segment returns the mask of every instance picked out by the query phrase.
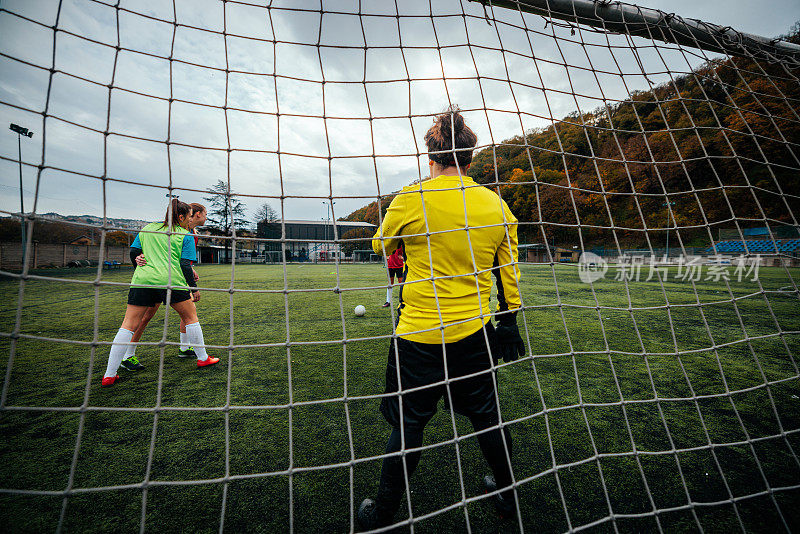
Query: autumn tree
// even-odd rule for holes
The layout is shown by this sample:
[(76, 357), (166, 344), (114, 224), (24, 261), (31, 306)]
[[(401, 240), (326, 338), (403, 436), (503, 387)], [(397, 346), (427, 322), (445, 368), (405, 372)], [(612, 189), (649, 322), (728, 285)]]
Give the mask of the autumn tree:
[(341, 249), (344, 254), (349, 256), (356, 250), (371, 250), (371, 239), (374, 234), (374, 231), (368, 228), (361, 227), (348, 230), (341, 235)]
[(123, 231), (116, 230), (106, 233), (105, 242), (107, 245), (114, 246), (129, 246), (133, 239), (130, 234)]

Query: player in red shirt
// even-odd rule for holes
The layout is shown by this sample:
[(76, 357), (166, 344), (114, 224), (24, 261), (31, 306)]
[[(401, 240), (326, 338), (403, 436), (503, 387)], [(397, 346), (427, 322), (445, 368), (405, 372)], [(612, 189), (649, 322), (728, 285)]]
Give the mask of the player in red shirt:
[(383, 307), (388, 307), (391, 305), (392, 297), (392, 292), (395, 276), (397, 277), (398, 284), (402, 284), (404, 281), (404, 260), (403, 251), (401, 248), (397, 248), (387, 259), (388, 274), (390, 283), (387, 289), (387, 297)]

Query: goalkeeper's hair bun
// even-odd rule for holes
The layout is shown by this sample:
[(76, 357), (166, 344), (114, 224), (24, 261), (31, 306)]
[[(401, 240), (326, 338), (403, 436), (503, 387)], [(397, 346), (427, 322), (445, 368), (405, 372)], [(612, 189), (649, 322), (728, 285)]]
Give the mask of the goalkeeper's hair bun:
[(429, 158), (433, 161), (445, 167), (455, 166), (457, 161), (459, 167), (463, 168), (471, 163), (474, 148), (477, 143), (477, 136), (470, 127), (466, 125), (458, 105), (451, 105), (446, 111), (434, 118), (434, 123), (425, 135), (424, 139), (427, 146)]

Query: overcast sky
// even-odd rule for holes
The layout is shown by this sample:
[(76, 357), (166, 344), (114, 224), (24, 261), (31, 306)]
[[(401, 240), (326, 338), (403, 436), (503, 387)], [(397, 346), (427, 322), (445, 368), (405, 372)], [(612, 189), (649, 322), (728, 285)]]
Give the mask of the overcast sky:
[[(399, 1), (399, 28), (395, 8), (394, 1), (365, 1), (358, 17), (358, 0), (324, 1), (325, 14), (274, 9), (212, 0), (176, 0), (178, 29), (174, 25), (171, 0), (122, 0), (120, 12), (100, 1), (64, 0), (55, 34), (57, 0), (0, 0), (0, 110), (5, 134), (0, 135), (0, 155), (17, 160), (17, 138), (5, 125), (13, 121), (35, 131), (33, 139), (23, 139), (23, 161), (42, 164), (43, 119), (56, 34), (55, 73), (50, 91), (46, 131), (45, 164), (68, 172), (48, 169), (42, 173), (36, 212), (102, 215), (105, 202), (107, 216), (158, 220), (164, 213), (166, 187), (206, 189), (221, 178), (237, 193), (287, 198), (244, 198), (250, 214), (265, 201), (289, 219), (318, 219), (327, 216), (321, 197), (336, 196), (335, 217), (344, 216), (382, 193), (394, 191), (427, 173), (427, 157), (417, 158), (431, 117), (412, 117), (440, 112), (451, 102), (460, 104), (482, 147), (549, 123), (575, 110), (590, 111), (604, 102), (625, 99), (630, 92), (669, 80), (665, 71), (684, 72), (702, 62), (702, 52), (671, 47), (638, 49), (647, 79), (624, 37), (546, 26), (541, 17), (496, 8), (497, 25), (461, 14), (484, 16), (480, 4), (456, 0), (434, 1), (434, 15), (460, 15), (431, 19), (428, 1)], [(643, 5), (769, 37), (784, 33), (800, 18), (800, 3), (795, 0), (647, 0)], [(19, 212), (18, 164), (4, 160), (0, 162), (0, 210)], [(25, 210), (33, 209), (36, 170), (27, 166), (24, 171)], [(319, 10), (319, 2), (283, 1), (271, 5)], [(178, 190), (181, 200), (202, 202), (202, 193)], [(97, 179), (104, 174), (131, 184)], [(117, 38), (117, 14), (121, 52), (115, 53)], [(638, 47), (652, 43), (635, 37)]]

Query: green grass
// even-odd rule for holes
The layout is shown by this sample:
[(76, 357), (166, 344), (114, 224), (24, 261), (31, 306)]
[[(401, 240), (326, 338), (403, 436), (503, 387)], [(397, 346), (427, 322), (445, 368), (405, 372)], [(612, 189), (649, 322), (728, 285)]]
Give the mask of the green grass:
[[(152, 322), (137, 353), (145, 368), (109, 390), (99, 387), (109, 348), (20, 338), (17, 342), (5, 406), (77, 407), (83, 404), (92, 360), (88, 407), (155, 407), (224, 407), (230, 378), (230, 405), (263, 408), (204, 411), (0, 411), (0, 489), (59, 491), (67, 489), (80, 421), (82, 432), (73, 489), (138, 484), (146, 477), (151, 439), (156, 440), (149, 476), (152, 481), (198, 480), (225, 477), (227, 445), (230, 475), (294, 472), (228, 482), (224, 521), (226, 532), (283, 532), (292, 524), (297, 532), (345, 532), (351, 529), (351, 509), (376, 490), (381, 461), (348, 462), (381, 454), (390, 429), (377, 411), (378, 400), (357, 398), (382, 393), (388, 340), (362, 338), (390, 335), (390, 310), (382, 308), (384, 289), (335, 292), (334, 266), (290, 266), (285, 274), (280, 266), (239, 266), (235, 270), (236, 289), (280, 290), (276, 293), (203, 292), (199, 312), (207, 344), (221, 345), (278, 345), (210, 350), (224, 361), (213, 368), (197, 370), (193, 362), (176, 358), (176, 346), (158, 346), (164, 332), (163, 310)], [(518, 481), (523, 528), (528, 532), (561, 532), (616, 514), (640, 514), (688, 505), (687, 490), (702, 528), (713, 533), (739, 530), (736, 511), (749, 532), (783, 531), (776, 507), (769, 495), (713, 506), (702, 505), (730, 498), (749, 495), (773, 488), (800, 484), (800, 392), (795, 361), (800, 355), (800, 334), (764, 337), (782, 331), (800, 331), (800, 300), (792, 293), (759, 294), (755, 282), (731, 282), (735, 306), (724, 283), (670, 281), (664, 285), (670, 308), (657, 281), (630, 283), (630, 303), (624, 284), (609, 278), (594, 285), (596, 298), (570, 266), (550, 266), (522, 266), (525, 319), (533, 358), (499, 370), (501, 410), (514, 438), (514, 472)], [(122, 321), (126, 288), (31, 279), (24, 284), (20, 334), (92, 342), (97, 304), (97, 340), (109, 342)], [(218, 531), (225, 483), (151, 487), (147, 490), (146, 529), (160, 532)], [(142, 508), (142, 488), (76, 493), (66, 501), (64, 531), (138, 531)], [(450, 442), (425, 452), (411, 486), (414, 516), (426, 515), (461, 501), (455, 445)], [(0, 493), (0, 519), (6, 531), (54, 531), (64, 502), (60, 496)], [(19, 280), (0, 280), (1, 369), (5, 377), (16, 317)], [(488, 471), (473, 436), (459, 442), (465, 496), (482, 495), (481, 479)], [(499, 522), (488, 501), (477, 501), (466, 506), (473, 532), (518, 532), (517, 522)], [(353, 288), (385, 284), (382, 268), (341, 265), (340, 288)], [(460, 507), (418, 522), (417, 532), (465, 532), (465, 511)], [(669, 532), (698, 530), (692, 509), (659, 512), (660, 527)], [(790, 528), (800, 529), (800, 490), (773, 493)], [(426, 430), (426, 445), (454, 439), (450, 414), (440, 411)], [(202, 286), (229, 288), (232, 274), (226, 266), (198, 266)], [(656, 531), (656, 519), (652, 516), (616, 519), (619, 532)], [(792, 285), (784, 269), (761, 268), (761, 282), (767, 290)], [(129, 282), (131, 271), (103, 272), (103, 281)], [(165, 341), (177, 341), (177, 315), (170, 312)], [(466, 419), (455, 419), (459, 437), (471, 431)], [(66, 272), (59, 275), (92, 281), (93, 273)], [(367, 305), (367, 316), (358, 319), (351, 311), (359, 303)], [(612, 533), (608, 520), (589, 530)], [(284, 289), (328, 289), (320, 292), (279, 292)], [(788, 379), (764, 388), (764, 376), (770, 381)]]

